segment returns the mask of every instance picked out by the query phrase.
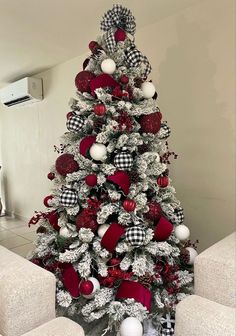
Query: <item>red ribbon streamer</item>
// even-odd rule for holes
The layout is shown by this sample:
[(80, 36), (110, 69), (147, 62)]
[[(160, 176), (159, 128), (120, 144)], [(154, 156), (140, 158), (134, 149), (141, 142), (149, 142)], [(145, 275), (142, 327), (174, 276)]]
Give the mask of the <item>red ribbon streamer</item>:
[(151, 292), (146, 288), (144, 286), (137, 282), (126, 280), (121, 283), (121, 284), (117, 291), (116, 298), (119, 299), (123, 299), (132, 298), (146, 307), (149, 312), (151, 308)]
[(118, 242), (121, 237), (125, 232), (125, 230), (122, 226), (117, 223), (112, 223), (107, 230), (104, 235), (101, 241), (101, 245), (105, 248), (110, 252), (112, 253), (114, 250)]

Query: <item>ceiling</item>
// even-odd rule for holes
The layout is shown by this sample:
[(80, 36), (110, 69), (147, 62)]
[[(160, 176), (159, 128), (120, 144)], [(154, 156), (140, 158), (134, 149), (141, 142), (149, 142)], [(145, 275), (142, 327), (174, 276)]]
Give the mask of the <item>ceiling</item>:
[[(40, 72), (76, 56), (85, 53), (88, 49), (88, 42), (96, 37), (100, 33), (99, 28), (100, 19), (105, 12), (112, 7), (113, 1), (107, 0), (92, 0), (88, 1), (80, 0), (0, 0), (0, 86), (20, 78)], [(130, 8), (136, 18), (138, 28), (160, 20), (200, 1), (198, 0), (146, 0), (145, 2), (140, 0), (120, 0), (117, 2)]]

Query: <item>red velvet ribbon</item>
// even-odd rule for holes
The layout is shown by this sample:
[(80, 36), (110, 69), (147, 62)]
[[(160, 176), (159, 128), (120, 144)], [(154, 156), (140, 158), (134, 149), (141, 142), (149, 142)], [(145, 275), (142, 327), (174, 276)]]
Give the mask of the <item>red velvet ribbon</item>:
[(107, 230), (104, 235), (101, 241), (101, 245), (105, 248), (110, 252), (112, 253), (114, 250), (118, 242), (121, 237), (125, 232), (125, 230), (122, 226), (117, 223), (112, 223)]
[(123, 299), (132, 298), (136, 301), (142, 304), (146, 307), (149, 312), (151, 308), (151, 294), (150, 290), (144, 287), (144, 286), (137, 282), (126, 280), (124, 280), (121, 284), (117, 291), (116, 296), (117, 299)]

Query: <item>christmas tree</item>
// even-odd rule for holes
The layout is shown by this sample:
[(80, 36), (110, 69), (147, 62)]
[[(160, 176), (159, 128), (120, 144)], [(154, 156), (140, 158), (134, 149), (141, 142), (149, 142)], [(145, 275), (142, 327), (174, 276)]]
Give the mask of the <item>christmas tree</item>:
[(49, 209), (44, 212), (36, 212), (29, 225), (38, 223), (36, 246), (31, 259), (36, 264), (54, 273), (57, 280), (57, 305), (65, 310), (67, 315), (82, 317), (88, 325), (98, 320), (108, 322), (102, 334), (126, 336), (157, 335), (173, 335), (173, 319), (176, 304), (191, 292), (193, 279), (192, 264), (197, 253), (194, 245), (189, 242), (189, 229), (183, 224), (184, 218), (183, 210), (177, 197), (169, 175), (170, 156), (176, 157), (174, 153), (169, 151), (167, 140), (171, 132), (157, 105), (157, 94), (154, 84), (147, 78), (152, 69), (148, 60), (134, 45), (135, 21), (131, 11), (117, 4), (103, 16), (101, 27), (104, 34), (95, 41), (88, 43), (92, 54), (83, 62), (83, 70), (78, 73), (75, 80), (77, 98), (70, 101), (71, 112), (67, 114), (67, 131), (62, 137), (60, 148), (56, 147), (59, 155), (48, 176), (53, 182), (54, 187), (51, 195), (45, 197), (44, 203)]

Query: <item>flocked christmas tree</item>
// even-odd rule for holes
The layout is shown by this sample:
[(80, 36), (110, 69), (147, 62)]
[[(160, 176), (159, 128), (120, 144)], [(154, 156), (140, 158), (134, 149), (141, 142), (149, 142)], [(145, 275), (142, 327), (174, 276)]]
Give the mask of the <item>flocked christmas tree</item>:
[(32, 261), (54, 273), (57, 279), (57, 304), (65, 309), (69, 315), (82, 316), (88, 324), (95, 320), (107, 320), (107, 325), (104, 334), (127, 336), (156, 335), (173, 335), (173, 318), (176, 304), (191, 292), (193, 276), (191, 266), (197, 253), (193, 245), (188, 241), (189, 229), (183, 224), (184, 216), (170, 179), (168, 166), (170, 157), (173, 153), (169, 151), (167, 141), (170, 134), (170, 129), (157, 106), (157, 94), (154, 85), (148, 78), (151, 68), (147, 58), (139, 51), (134, 43), (135, 19), (129, 10), (119, 5), (115, 5), (103, 17), (100, 28), (105, 32), (98, 40), (88, 43), (91, 54), (84, 62), (82, 71), (76, 75), (77, 98), (70, 101), (71, 112), (67, 114), (67, 132), (63, 135), (58, 157), (47, 177), (55, 184), (52, 194), (44, 199), (44, 205), (50, 209), (45, 212), (37, 212), (29, 224), (38, 224), (36, 247), (32, 255)]

